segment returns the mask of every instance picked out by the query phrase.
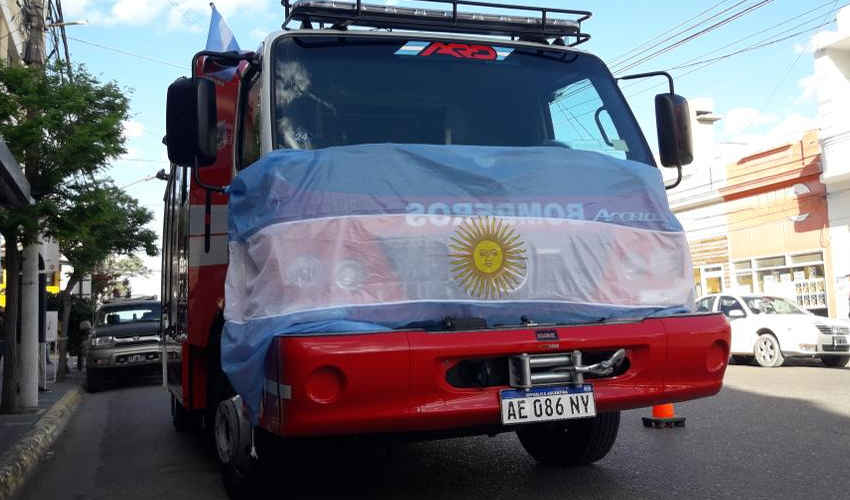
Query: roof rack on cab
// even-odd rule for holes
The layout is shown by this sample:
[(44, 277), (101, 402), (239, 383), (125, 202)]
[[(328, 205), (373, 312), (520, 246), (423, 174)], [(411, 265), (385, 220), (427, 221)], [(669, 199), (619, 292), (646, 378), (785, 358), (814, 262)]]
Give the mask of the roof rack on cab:
[[(591, 17), (592, 12), (556, 8), (515, 5), (469, 0), (415, 0), (419, 2), (428, 2), (452, 5), (450, 10), (444, 10), (368, 4), (360, 0), (346, 2), (334, 0), (280, 0), (285, 10), (284, 30), (291, 21), (301, 21), (303, 29), (313, 29), (312, 23), (329, 24), (331, 28), (344, 30), (351, 26), (374, 28), (458, 33), (509, 37), (527, 41), (548, 43), (548, 39), (554, 39), (553, 44), (574, 46), (590, 40), (590, 35), (581, 31), (581, 22)], [(458, 6), (470, 6), (539, 13), (535, 17), (459, 11)], [(568, 45), (563, 38), (573, 39)]]

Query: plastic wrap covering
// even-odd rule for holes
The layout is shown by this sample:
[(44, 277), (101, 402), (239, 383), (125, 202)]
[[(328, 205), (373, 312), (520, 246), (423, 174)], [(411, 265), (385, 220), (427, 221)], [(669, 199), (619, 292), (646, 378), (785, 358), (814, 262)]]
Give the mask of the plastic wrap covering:
[(669, 209), (659, 170), (646, 165), (564, 147), (519, 148), (380, 144), (338, 147), (312, 151), (276, 150), (239, 174), (230, 187), (230, 259), (226, 287), (226, 322), (222, 345), (223, 366), (235, 388), (256, 412), (263, 385), (263, 360), (273, 336), (321, 332), (342, 334), (414, 326), (448, 317), (482, 317), (491, 325), (519, 325), (522, 315), (535, 322), (572, 323), (672, 313), (691, 309), (693, 301), (692, 271), (687, 242), (681, 227)]

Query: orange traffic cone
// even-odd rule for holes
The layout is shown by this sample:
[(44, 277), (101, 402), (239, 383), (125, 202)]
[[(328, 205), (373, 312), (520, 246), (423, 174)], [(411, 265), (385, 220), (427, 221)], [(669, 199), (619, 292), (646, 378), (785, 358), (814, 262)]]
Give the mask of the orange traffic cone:
[(652, 417), (643, 417), (643, 424), (647, 427), (658, 428), (685, 427), (685, 417), (676, 417), (673, 403), (666, 403), (668, 404), (655, 405), (652, 409)]

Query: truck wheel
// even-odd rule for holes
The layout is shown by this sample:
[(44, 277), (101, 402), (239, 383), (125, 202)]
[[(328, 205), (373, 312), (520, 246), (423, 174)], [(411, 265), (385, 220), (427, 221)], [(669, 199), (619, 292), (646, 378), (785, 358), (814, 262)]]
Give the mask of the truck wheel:
[(191, 426), (191, 418), (189, 413), (181, 403), (176, 399), (174, 395), (171, 395), (171, 412), (172, 424), (177, 432), (186, 432)]
[(845, 367), (850, 360), (850, 356), (824, 356), (820, 358), (824, 365), (828, 367), (838, 368)]
[(216, 450), (220, 465), (224, 487), (229, 497), (233, 500), (252, 498), (257, 498), (259, 460), (257, 456), (252, 453), (252, 426), (247, 417), (243, 414), (241, 398), (236, 396), (220, 402), (216, 409), (213, 430)]
[(610, 451), (617, 437), (620, 420), (620, 412), (601, 413), (595, 417), (552, 423), (531, 424), (518, 428), (516, 432), (521, 443), (527, 452), (540, 463), (564, 466), (577, 466), (590, 464), (603, 458)]
[(771, 333), (762, 333), (756, 341), (754, 352), (756, 362), (763, 367), (779, 367), (785, 362), (781, 352), (779, 343), (775, 336)]
[(87, 392), (92, 393), (96, 393), (102, 389), (103, 380), (103, 376), (98, 369), (87, 367), (86, 372), (86, 388)]

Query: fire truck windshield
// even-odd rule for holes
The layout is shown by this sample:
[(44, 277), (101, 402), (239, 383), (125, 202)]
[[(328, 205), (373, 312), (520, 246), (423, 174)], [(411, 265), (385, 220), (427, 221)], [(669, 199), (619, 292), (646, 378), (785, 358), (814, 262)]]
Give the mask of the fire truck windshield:
[(483, 42), (429, 41), (389, 37), (367, 37), (283, 36), (276, 41), (273, 50), (274, 85), (272, 95), (275, 148), (314, 149), (333, 146), (372, 143), (447, 144), (498, 146), (557, 146), (597, 152), (620, 158), (655, 164), (642, 133), (609, 71), (597, 57), (585, 53), (493, 45)]

